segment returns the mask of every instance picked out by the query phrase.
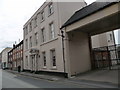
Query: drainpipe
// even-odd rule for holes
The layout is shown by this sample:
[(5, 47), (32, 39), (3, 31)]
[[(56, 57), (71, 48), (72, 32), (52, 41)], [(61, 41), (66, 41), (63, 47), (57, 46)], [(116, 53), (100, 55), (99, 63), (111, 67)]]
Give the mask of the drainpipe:
[(61, 28), (61, 35), (60, 35), (62, 38), (62, 47), (63, 51), (62, 49), (63, 53), (63, 57), (64, 67), (64, 73), (66, 73), (65, 64), (65, 54), (64, 49), (65, 51), (64, 45), (64, 41), (65, 35), (64, 37), (64, 32)]

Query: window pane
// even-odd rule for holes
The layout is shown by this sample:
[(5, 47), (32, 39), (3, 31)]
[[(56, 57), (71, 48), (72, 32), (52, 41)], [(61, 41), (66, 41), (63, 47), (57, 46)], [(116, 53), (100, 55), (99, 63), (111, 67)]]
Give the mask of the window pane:
[(32, 30), (32, 25), (30, 21), (29, 29), (30, 33)]
[(49, 6), (49, 15), (53, 13), (53, 5), (52, 2)]
[(35, 24), (34, 28), (38, 27), (37, 26), (37, 17), (35, 17), (35, 22), (34, 26)]
[(38, 33), (35, 33), (35, 43), (37, 46), (38, 42)]
[(44, 42), (45, 42), (45, 29), (43, 29), (45, 28), (41, 29), (41, 41)]
[(28, 39), (26, 39), (26, 49), (28, 49)]
[(52, 22), (50, 25), (50, 37), (51, 39), (55, 38), (55, 35), (54, 26)]
[(51, 54), (52, 64), (54, 66), (56, 66), (56, 61), (55, 50), (51, 50)]
[(31, 48), (32, 46), (32, 35), (30, 38), (30, 44), (29, 42)]
[(43, 54), (43, 66), (46, 66), (46, 56), (45, 52), (41, 53)]
[(44, 12), (45, 11), (41, 12), (41, 20), (43, 21), (45, 19), (45, 15)]

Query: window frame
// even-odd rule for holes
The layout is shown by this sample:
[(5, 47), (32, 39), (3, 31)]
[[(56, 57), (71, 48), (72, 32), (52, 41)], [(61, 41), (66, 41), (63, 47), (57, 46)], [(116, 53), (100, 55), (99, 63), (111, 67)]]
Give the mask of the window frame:
[[(57, 67), (57, 62), (56, 62), (56, 50), (55, 49), (52, 49), (50, 50), (51, 65), (52, 65), (52, 68), (56, 68)], [(55, 57), (54, 56), (55, 56)], [(53, 58), (54, 57), (54, 58)]]
[(43, 9), (40, 14), (41, 20), (42, 23), (45, 19), (45, 13)]
[(25, 43), (26, 47), (24, 48), (28, 49), (28, 39), (25, 40), (26, 44)]
[[(48, 6), (48, 16), (52, 15), (54, 12), (53, 5), (52, 1)], [(52, 6), (52, 7), (51, 8), (51, 6)]]
[(35, 45), (38, 45), (38, 32), (36, 32), (35, 35)]
[(42, 57), (43, 63), (43, 67), (46, 68), (47, 64), (46, 56), (46, 52), (44, 52), (46, 51), (42, 52)]
[(55, 38), (55, 31), (54, 22), (51, 22), (49, 25), (49, 30), (50, 40)]
[(32, 22), (30, 22), (29, 25), (29, 32), (33, 31), (32, 30)]
[(30, 36), (29, 41), (29, 47), (32, 47), (32, 36)]
[(46, 40), (45, 39), (46, 36), (45, 35), (45, 29), (44, 26), (41, 30), (41, 41), (43, 44)]

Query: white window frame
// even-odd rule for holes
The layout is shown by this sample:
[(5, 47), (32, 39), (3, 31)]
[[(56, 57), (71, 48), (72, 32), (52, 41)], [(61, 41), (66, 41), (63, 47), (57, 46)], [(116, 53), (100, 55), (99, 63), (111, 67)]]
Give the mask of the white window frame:
[(35, 35), (35, 45), (38, 45), (38, 32), (36, 32)]
[(45, 14), (44, 10), (40, 13), (41, 17), (41, 21), (42, 23), (45, 19)]
[(28, 33), (28, 26), (25, 27), (25, 33), (26, 31), (25, 35), (29, 34)]
[(49, 29), (50, 33), (50, 39), (54, 39), (55, 37), (55, 30), (54, 23), (53, 22), (49, 24), (49, 27), (50, 31)]
[(41, 31), (41, 41), (42, 43), (45, 42), (45, 28), (42, 28)]
[[(55, 49), (52, 49), (50, 50), (50, 58), (51, 58), (51, 61), (52, 63), (51, 64), (52, 64), (52, 68), (56, 69), (57, 66), (57, 63), (56, 63), (56, 52)], [(55, 60), (54, 60), (54, 56), (55, 56)], [(54, 51), (54, 53), (53, 52)], [(54, 62), (55, 61), (55, 62)]]
[(50, 3), (48, 6), (48, 16), (49, 16), (54, 12), (53, 7), (53, 3)]
[(25, 40), (26, 44), (26, 49), (28, 49), (28, 39)]
[(37, 15), (34, 19), (34, 28), (38, 27), (37, 26)]
[(30, 36), (29, 41), (29, 46), (32, 47), (32, 36)]
[(30, 22), (29, 25), (29, 32), (33, 31), (32, 30), (32, 22)]
[(46, 59), (46, 52), (44, 52), (46, 51), (42, 52), (42, 56), (43, 64), (43, 68), (46, 68), (47, 64)]

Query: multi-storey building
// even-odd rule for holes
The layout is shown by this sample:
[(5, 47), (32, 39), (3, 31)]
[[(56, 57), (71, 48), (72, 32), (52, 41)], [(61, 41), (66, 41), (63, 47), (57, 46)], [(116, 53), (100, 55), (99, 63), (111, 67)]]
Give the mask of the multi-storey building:
[[(100, 2), (97, 0), (98, 2), (95, 2), (91, 4), (76, 12), (61, 28), (61, 30), (66, 32), (65, 40), (65, 59), (69, 62), (67, 62), (69, 70), (69, 75), (74, 75), (96, 68), (105, 68), (109, 66), (109, 69), (111, 69), (111, 66), (116, 66), (118, 63), (119, 65), (118, 60), (116, 52), (116, 48), (113, 46), (108, 47), (108, 41), (110, 46), (111, 44), (112, 46), (114, 39), (113, 41), (113, 37), (110, 31), (115, 30), (120, 28), (120, 25), (118, 21), (119, 17), (118, 19), (119, 10), (118, 7), (120, 3), (120, 2), (117, 2), (117, 0), (111, 1), (113, 2), (108, 2), (108, 0), (105, 0), (105, 2)], [(104, 35), (100, 37), (101, 38), (104, 38), (100, 42), (104, 44), (101, 45), (107, 45), (107, 47), (96, 49), (95, 48), (96, 52), (93, 54), (91, 42), (91, 37), (105, 32), (108, 32), (109, 39), (103, 37), (105, 37)], [(96, 38), (95, 38), (97, 42), (99, 42), (99, 39), (99, 38)], [(93, 46), (98, 46), (98, 48), (100, 44), (98, 43), (98, 44)], [(100, 53), (98, 51), (99, 49)], [(96, 53), (98, 54), (96, 55), (95, 53)], [(116, 57), (115, 55), (116, 53)], [(102, 57), (99, 57), (100, 56)]]
[(15, 70), (17, 70), (17, 67), (20, 66), (21, 66), (21, 71), (23, 68), (23, 39), (19, 44), (15, 45), (13, 45), (13, 49), (8, 52), (8, 56), (9, 60), (8, 58), (9, 65), (9, 68)]
[(65, 65), (65, 61), (63, 59), (63, 53), (62, 40), (60, 30), (60, 28), (65, 21), (67, 21), (68, 17), (69, 19), (75, 11), (82, 8), (82, 7), (86, 6), (86, 4), (83, 0), (83, 2), (45, 2), (35, 13), (25, 24), (23, 30), (24, 28), (24, 70), (35, 71), (40, 71), (55, 72), (66, 73), (64, 63)]
[(1, 69), (2, 58), (2, 54), (0, 52), (0, 67)]
[(120, 44), (120, 28), (118, 31), (118, 44)]
[(4, 49), (3, 49), (1, 53), (2, 61), (2, 69), (7, 69), (8, 67), (8, 52), (13, 48), (8, 47)]
[(11, 49), (8, 53), (8, 68), (11, 69), (13, 68), (12, 62), (13, 60), (13, 49)]
[(92, 39), (92, 48), (104, 47), (105, 46), (115, 45), (116, 43), (115, 42), (115, 38), (114, 33), (115, 32), (112, 31), (108, 32), (96, 35), (91, 37)]

